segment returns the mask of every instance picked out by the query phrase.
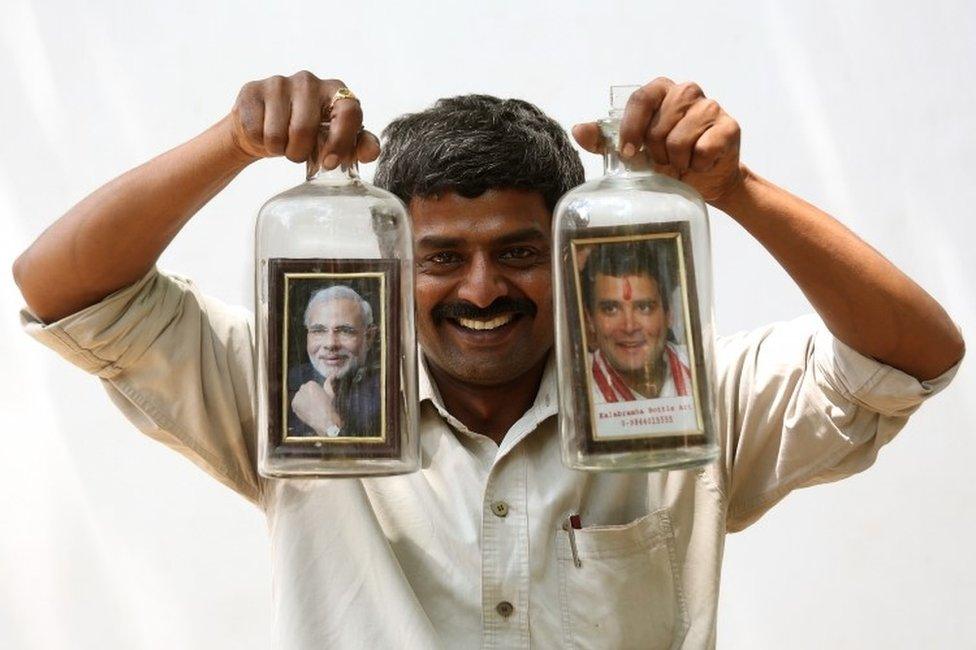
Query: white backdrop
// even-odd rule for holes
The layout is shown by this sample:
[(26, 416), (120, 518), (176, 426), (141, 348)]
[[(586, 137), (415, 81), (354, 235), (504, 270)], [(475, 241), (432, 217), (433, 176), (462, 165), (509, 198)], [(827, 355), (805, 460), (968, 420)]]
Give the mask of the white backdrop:
[[(5, 268), (52, 221), (97, 185), (201, 131), (227, 112), (244, 81), (304, 69), (344, 79), (363, 99), (367, 125), (378, 132), (394, 115), (424, 107), (440, 96), (476, 91), (531, 99), (566, 126), (604, 114), (607, 84), (646, 81), (658, 75), (696, 81), (742, 123), (744, 159), (752, 168), (836, 215), (939, 298), (967, 334), (975, 324), (972, 205), (976, 205), (975, 8), (963, 0), (952, 2), (718, 2), (453, 2), (266, 3), (179, 1), (43, 2), (5, 0), (0, 25), (0, 127), (0, 261)], [(19, 296), (6, 270), (0, 276), (0, 430), (0, 648), (268, 648), (270, 641), (269, 548), (260, 512), (172, 452), (142, 437), (115, 412), (98, 383), (31, 342), (18, 328)], [(752, 528), (728, 539), (719, 621), (720, 648), (971, 648), (976, 537), (971, 470), (976, 377), (970, 360), (950, 388), (921, 411), (871, 470), (849, 481), (795, 493)], [(161, 266), (193, 277), (208, 293), (250, 306), (251, 226), (261, 201), (302, 179), (303, 169), (282, 159), (254, 165), (200, 212), (163, 256)], [(722, 213), (712, 212), (718, 330), (726, 333), (809, 311), (804, 297), (765, 252)], [(599, 160), (586, 158), (588, 176), (599, 173)]]

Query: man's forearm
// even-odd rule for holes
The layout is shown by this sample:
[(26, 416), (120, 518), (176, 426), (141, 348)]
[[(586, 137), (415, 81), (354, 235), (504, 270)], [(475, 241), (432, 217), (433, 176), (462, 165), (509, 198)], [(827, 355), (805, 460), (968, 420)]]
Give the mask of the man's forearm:
[(92, 304), (116, 290), (134, 282), (146, 273), (186, 221), (234, 178), (246, 166), (256, 159), (283, 156), (294, 162), (305, 162), (317, 147), (321, 121), (326, 118), (330, 125), (328, 139), (317, 153), (328, 170), (346, 160), (373, 161), (380, 154), (377, 136), (362, 130), (362, 112), (357, 99), (336, 96), (346, 85), (338, 79), (320, 79), (306, 70), (286, 78), (279, 75), (244, 84), (229, 115), (196, 138), (120, 176), (84, 199), (44, 232), (14, 264), (14, 276), (32, 313), (48, 323)]
[(208, 201), (224, 187), (254, 158), (246, 156), (234, 143), (226, 118), (202, 134), (111, 181), (81, 201), (50, 227), (15, 262), (14, 275), (30, 310), (42, 320), (50, 322), (94, 303), (116, 290), (132, 283), (148, 271), (181, 227)]
[(772, 254), (796, 282), (836, 337), (858, 351), (921, 379), (936, 377), (956, 363), (963, 355), (964, 343), (956, 327), (940, 305), (920, 287), (881, 255), (844, 226), (824, 212), (748, 171), (739, 185), (714, 205), (734, 218)]

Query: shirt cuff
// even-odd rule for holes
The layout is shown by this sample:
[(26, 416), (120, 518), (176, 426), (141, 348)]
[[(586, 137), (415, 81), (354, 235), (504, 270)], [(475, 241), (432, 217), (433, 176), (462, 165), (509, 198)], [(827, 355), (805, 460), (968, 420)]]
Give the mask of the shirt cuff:
[(20, 311), (21, 323), (27, 334), (56, 352), (74, 365), (89, 373), (108, 379), (120, 373), (125, 357), (132, 354), (136, 347), (144, 348), (147, 342), (138, 340), (138, 325), (160, 308), (160, 301), (149, 298), (155, 293), (172, 294), (166, 287), (167, 279), (154, 267), (138, 281), (111, 294), (93, 305), (51, 323), (45, 323), (25, 308)]
[(921, 381), (902, 371), (859, 353), (832, 335), (826, 327), (822, 325), (816, 335), (814, 345), (814, 362), (818, 371), (818, 381), (826, 383), (827, 387), (842, 394), (852, 401), (872, 411), (886, 415), (906, 417), (916, 410), (923, 401), (944, 389), (950, 382), (958, 370), (961, 361), (937, 377), (929, 380)]

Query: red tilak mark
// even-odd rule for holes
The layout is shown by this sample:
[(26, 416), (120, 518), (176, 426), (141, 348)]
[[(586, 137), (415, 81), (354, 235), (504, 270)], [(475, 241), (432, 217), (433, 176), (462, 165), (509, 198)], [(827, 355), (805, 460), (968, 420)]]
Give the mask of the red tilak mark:
[(623, 300), (631, 300), (632, 296), (632, 288), (628, 278), (625, 277), (623, 281), (624, 281), (623, 294)]

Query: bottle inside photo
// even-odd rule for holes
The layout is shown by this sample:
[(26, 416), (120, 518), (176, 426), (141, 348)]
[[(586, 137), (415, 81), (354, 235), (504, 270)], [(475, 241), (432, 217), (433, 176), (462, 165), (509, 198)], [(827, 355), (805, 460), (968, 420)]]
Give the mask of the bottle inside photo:
[(572, 190), (558, 202), (553, 222), (554, 288), (560, 405), (559, 425), (564, 463), (571, 468), (585, 470), (658, 470), (692, 467), (712, 462), (718, 455), (714, 417), (713, 306), (708, 215), (703, 199), (692, 187), (652, 170), (641, 154), (626, 161), (620, 154), (619, 127), (628, 98), (639, 86), (612, 86), (610, 115), (598, 122), (604, 141), (604, 175)]
[(257, 350), (258, 470), (265, 477), (297, 477), (406, 474), (419, 468), (416, 347), (415, 343), (412, 234), (406, 208), (397, 197), (360, 179), (356, 162), (344, 163), (329, 172), (322, 165), (322, 152), (328, 136), (328, 124), (323, 124), (315, 150), (307, 163), (307, 181), (270, 199), (258, 213), (255, 237), (255, 302)]

